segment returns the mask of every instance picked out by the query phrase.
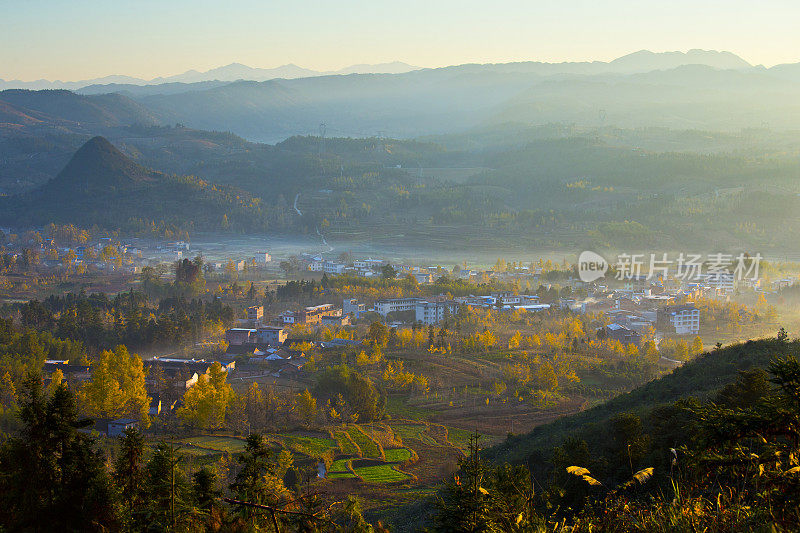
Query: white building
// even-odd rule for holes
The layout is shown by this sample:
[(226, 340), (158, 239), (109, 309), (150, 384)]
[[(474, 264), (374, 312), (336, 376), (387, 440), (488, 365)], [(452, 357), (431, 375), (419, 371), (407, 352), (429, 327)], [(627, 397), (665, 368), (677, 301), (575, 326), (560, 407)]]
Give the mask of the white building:
[(693, 305), (686, 304), (682, 305), (668, 306), (659, 311), (659, 316), (658, 325), (663, 329), (667, 329), (679, 335), (698, 335), (700, 327), (700, 311)]
[(705, 284), (719, 293), (729, 294), (734, 292), (735, 285), (734, 280), (734, 275), (731, 273), (712, 273), (710, 274), (705, 274), (704, 277)]
[(344, 264), (340, 264), (332, 261), (325, 261), (323, 267), (324, 272), (327, 274), (342, 274), (345, 270), (346, 266)]
[(455, 314), (458, 310), (458, 305), (455, 301), (437, 302), (430, 302), (422, 301), (417, 303), (415, 307), (416, 321), (428, 325), (439, 324), (446, 316)]
[(374, 311), (384, 317), (386, 317), (390, 312), (408, 311), (415, 310), (418, 303), (425, 301), (420, 298), (399, 298), (397, 299), (385, 299), (376, 301), (374, 305)]
[(254, 262), (258, 265), (264, 265), (272, 261), (272, 259), (269, 253), (263, 252), (257, 252), (254, 257)]
[(498, 301), (503, 306), (514, 306), (518, 304), (522, 303), (522, 297), (511, 292), (494, 292), (491, 294), (494, 299), (495, 305)]
[(428, 284), (433, 282), (433, 275), (429, 273), (425, 272), (416, 272), (412, 274), (416, 280), (418, 284)]

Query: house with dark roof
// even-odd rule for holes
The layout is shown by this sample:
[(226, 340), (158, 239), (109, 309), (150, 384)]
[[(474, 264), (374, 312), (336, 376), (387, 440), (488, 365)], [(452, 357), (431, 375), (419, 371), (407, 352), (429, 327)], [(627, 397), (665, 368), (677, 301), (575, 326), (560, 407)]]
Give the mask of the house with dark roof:
[(641, 334), (618, 323), (612, 323), (604, 327), (606, 338), (615, 340), (625, 345), (633, 344), (638, 346), (641, 342)]

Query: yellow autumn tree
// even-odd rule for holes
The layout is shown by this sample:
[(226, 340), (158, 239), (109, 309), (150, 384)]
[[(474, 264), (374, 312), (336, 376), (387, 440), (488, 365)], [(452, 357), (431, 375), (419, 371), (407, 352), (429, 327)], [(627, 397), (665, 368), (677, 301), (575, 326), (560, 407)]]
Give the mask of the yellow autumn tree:
[(518, 331), (509, 339), (508, 344), (508, 348), (511, 349), (518, 349), (520, 346), (522, 339), (522, 334)]
[(224, 427), (227, 410), (234, 395), (232, 388), (227, 382), (227, 374), (219, 362), (215, 362), (209, 369), (208, 373), (201, 376), (193, 387), (186, 391), (183, 398), (184, 405), (178, 411), (178, 415), (187, 424), (204, 429), (216, 429)]
[(293, 409), (298, 418), (308, 427), (313, 423), (317, 415), (317, 401), (306, 388), (303, 392), (298, 394), (295, 398)]
[(697, 336), (696, 336), (693, 341), (691, 347), (691, 353), (694, 354), (698, 354), (702, 353), (703, 349), (703, 342), (701, 337)]
[(148, 414), (150, 399), (147, 394), (142, 359), (136, 354), (131, 354), (124, 345), (119, 345), (113, 351), (107, 350), (100, 353), (91, 364), (92, 378), (80, 389), (78, 396), (81, 409), (89, 416), (105, 418), (130, 418), (138, 420), (145, 426), (149, 426), (149, 418)]

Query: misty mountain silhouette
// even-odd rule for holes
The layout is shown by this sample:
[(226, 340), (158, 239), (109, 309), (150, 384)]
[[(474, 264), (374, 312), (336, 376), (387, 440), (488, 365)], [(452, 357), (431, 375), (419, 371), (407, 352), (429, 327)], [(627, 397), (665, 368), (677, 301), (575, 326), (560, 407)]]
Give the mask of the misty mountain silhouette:
[(64, 194), (71, 196), (78, 194), (91, 194), (106, 193), (110, 191), (129, 189), (154, 182), (160, 175), (144, 168), (130, 159), (103, 137), (96, 136), (85, 143), (73, 156), (60, 173), (42, 188), (46, 192)]
[(224, 216), (228, 227), (262, 231), (266, 226), (266, 212), (260, 208), (260, 201), (244, 191), (208, 183), (195, 177), (170, 175), (148, 169), (133, 161), (103, 137), (98, 136), (89, 140), (75, 152), (71, 159), (57, 176), (42, 186), (28, 193), (0, 199), (0, 222), (9, 224), (42, 225), (52, 222), (76, 224), (83, 227), (99, 226), (104, 228), (140, 231), (149, 227), (166, 227), (186, 229), (219, 229)]

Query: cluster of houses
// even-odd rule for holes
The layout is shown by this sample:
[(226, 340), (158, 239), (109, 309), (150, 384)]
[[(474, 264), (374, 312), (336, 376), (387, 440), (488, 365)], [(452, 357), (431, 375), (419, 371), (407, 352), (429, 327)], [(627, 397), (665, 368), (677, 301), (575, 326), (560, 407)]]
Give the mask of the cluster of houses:
[[(230, 374), (236, 369), (236, 361), (229, 357), (216, 360), (157, 357), (142, 362), (147, 371), (145, 382), (151, 401), (149, 408), (149, 416), (156, 416), (166, 412), (173, 412), (181, 406), (182, 398), (185, 391), (197, 384), (203, 375), (208, 375), (214, 362), (220, 362), (222, 370)], [(42, 373), (45, 384), (49, 382), (53, 373), (57, 370), (61, 372), (66, 382), (73, 387), (91, 379), (91, 366), (72, 363), (68, 360), (45, 360)], [(86, 432), (95, 432), (113, 437), (121, 435), (125, 430), (138, 424), (136, 420), (127, 418), (115, 419), (98, 418), (93, 421), (93, 425), (85, 429)], [(157, 375), (161, 376), (164, 388), (156, 383)], [(158, 367), (159, 373), (153, 370)]]
[[(102, 237), (93, 243), (89, 243), (75, 247), (61, 245), (53, 239), (29, 240), (25, 241), (21, 240), (4, 244), (5, 251), (13, 257), (18, 257), (27, 250), (34, 252), (39, 258), (39, 266), (47, 269), (58, 270), (82, 265), (88, 270), (103, 272), (126, 271), (130, 273), (140, 273), (143, 264), (142, 251), (132, 243), (125, 243)], [(119, 261), (114, 258), (103, 258), (103, 252), (108, 249), (113, 250), (113, 254)]]

